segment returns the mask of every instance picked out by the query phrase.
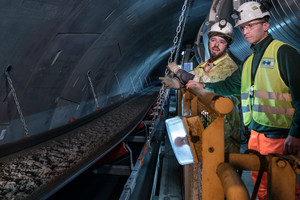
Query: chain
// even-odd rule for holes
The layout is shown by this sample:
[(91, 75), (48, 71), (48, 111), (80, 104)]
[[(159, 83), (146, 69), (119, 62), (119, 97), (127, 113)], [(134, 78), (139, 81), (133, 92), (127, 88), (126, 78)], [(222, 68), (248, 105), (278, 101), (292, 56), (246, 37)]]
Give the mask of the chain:
[[(179, 52), (181, 44), (184, 31), (187, 19), (187, 16), (189, 12), (190, 4), (191, 6), (191, 1), (189, 1), (189, 3), (187, 7), (184, 8), (186, 9), (182, 9), (184, 13), (186, 10), (186, 16), (185, 16), (182, 28), (181, 34), (179, 40), (178, 45), (175, 56), (174, 62), (176, 62), (177, 63), (179, 55)], [(183, 12), (182, 15), (181, 14), (180, 18), (183, 18)], [(179, 23), (182, 23), (182, 19), (180, 20), (181, 22)], [(184, 3), (187, 4), (187, 2)]]
[(28, 136), (29, 134), (25, 120), (23, 115), (22, 112), (17, 96), (15, 90), (13, 86), (12, 81), (8, 72), (6, 71), (5, 73), (6, 77), (11, 89), (14, 99), (19, 115), (25, 131), (25, 135)]
[(115, 73), (114, 74), (114, 75), (117, 81), (118, 87), (119, 85), (119, 89), (121, 92), (121, 96), (123, 99), (123, 94), (121, 88), (119, 80), (117, 76), (118, 72), (117, 72)]
[[(176, 34), (173, 40), (173, 45), (171, 49), (170, 56), (168, 60), (168, 64), (169, 64), (174, 61), (173, 60), (173, 56), (175, 51), (176, 46), (177, 46), (177, 51), (175, 57), (175, 61), (177, 62), (178, 57), (179, 53), (180, 43), (181, 43), (185, 25), (186, 23), (187, 15), (186, 11), (189, 11), (189, 8), (191, 4), (191, 0), (185, 0), (185, 1), (182, 7), (182, 11), (180, 16), (179, 19), (179, 23), (176, 29)], [(151, 135), (152, 130), (154, 130), (155, 122), (158, 116), (162, 114), (165, 103), (169, 95), (169, 89), (166, 89), (164, 85), (163, 84), (159, 92), (159, 96), (156, 102), (156, 106), (153, 111), (154, 115), (152, 119), (152, 129), (149, 135)], [(169, 72), (166, 68), (165, 73), (165, 77)], [(179, 37), (179, 33), (181, 32), (180, 39)], [(179, 42), (178, 45), (175, 44), (177, 44), (178, 40), (179, 38)]]
[(87, 74), (87, 75), (91, 89), (92, 89), (92, 91), (96, 105), (96, 109), (99, 109), (99, 105), (96, 94), (94, 88), (93, 83), (92, 85), (92, 81), (89, 75), (90, 74), (90, 70)]
[[(169, 63), (173, 62), (173, 55), (175, 51), (176, 45), (178, 41), (179, 32), (180, 33), (182, 28), (181, 26), (184, 19), (186, 9), (187, 9), (187, 6), (188, 0), (185, 0), (184, 4), (183, 5), (181, 14), (179, 18), (179, 23), (176, 29), (176, 34), (173, 40), (173, 45), (171, 49), (170, 56), (168, 60), (168, 64), (171, 64)], [(181, 43), (182, 36), (183, 34), (182, 33), (179, 40)], [(166, 68), (165, 74), (168, 74), (168, 70)], [(185, 24), (185, 22), (187, 21), (185, 20), (183, 28), (184, 28)], [(179, 47), (178, 45), (177, 51), (179, 51)], [(190, 2), (189, 4), (188, 8), (190, 6)], [(177, 54), (176, 56), (178, 56)], [(185, 18), (186, 19), (186, 16)], [(183, 33), (183, 30), (182, 32)]]

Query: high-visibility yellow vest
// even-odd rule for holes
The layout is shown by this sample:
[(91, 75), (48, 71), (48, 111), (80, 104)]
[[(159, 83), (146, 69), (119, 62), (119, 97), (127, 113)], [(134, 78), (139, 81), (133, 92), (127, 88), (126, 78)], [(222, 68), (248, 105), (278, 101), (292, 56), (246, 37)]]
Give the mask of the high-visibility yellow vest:
[(291, 94), (289, 88), (281, 78), (277, 60), (277, 54), (279, 47), (286, 43), (274, 39), (267, 48), (260, 62), (254, 80), (254, 84), (251, 86), (251, 72), (253, 56), (255, 54), (250, 55), (243, 65), (241, 84), (241, 94), (243, 117), (244, 124), (249, 125), (252, 119), (261, 125), (282, 128), (290, 128), (293, 118), (295, 109), (293, 108)]

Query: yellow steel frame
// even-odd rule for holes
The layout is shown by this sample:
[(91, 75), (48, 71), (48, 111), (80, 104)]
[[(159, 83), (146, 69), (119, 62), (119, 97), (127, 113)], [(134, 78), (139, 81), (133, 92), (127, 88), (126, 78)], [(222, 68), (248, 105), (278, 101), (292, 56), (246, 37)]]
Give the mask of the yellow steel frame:
[[(237, 173), (237, 169), (256, 171), (260, 170), (261, 165), (259, 157), (254, 154), (239, 154), (233, 153), (228, 155), (229, 160), (225, 162), (224, 143), (224, 115), (230, 112), (233, 108), (233, 104), (229, 98), (225, 98), (213, 93), (195, 86), (191, 86), (190, 93), (184, 90), (180, 92), (182, 94), (182, 99), (178, 98), (178, 110), (183, 119), (194, 158), (195, 163), (184, 167), (185, 187), (186, 192), (185, 199), (224, 200), (224, 195), (229, 200), (237, 200), (250, 199), (248, 192), (240, 177)], [(295, 198), (296, 178), (296, 173), (300, 173), (300, 162), (299, 157), (278, 155), (259, 155), (267, 161), (267, 167), (262, 169), (268, 173), (268, 191), (269, 199), (282, 200)], [(198, 172), (202, 162), (202, 175)], [(198, 186), (200, 181), (202, 185), (202, 188)]]

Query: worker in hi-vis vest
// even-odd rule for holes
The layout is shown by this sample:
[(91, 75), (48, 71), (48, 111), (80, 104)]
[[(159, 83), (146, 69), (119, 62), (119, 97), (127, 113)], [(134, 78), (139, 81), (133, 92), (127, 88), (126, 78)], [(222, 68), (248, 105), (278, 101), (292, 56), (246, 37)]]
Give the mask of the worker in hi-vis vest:
[[(272, 38), (268, 31), (270, 14), (268, 10), (268, 5), (258, 3), (258, 2), (251, 1), (242, 4), (234, 13), (233, 17), (236, 17), (236, 27), (238, 27), (247, 43), (251, 44), (252, 54), (246, 58), (242, 65), (242, 70), (234, 72), (231, 76), (220, 82), (214, 83), (202, 83), (191, 81), (186, 84), (187, 89), (190, 85), (197, 85), (223, 95), (235, 94), (238, 90), (241, 94), (243, 117), (244, 123), (251, 131), (248, 148), (255, 150), (265, 155), (270, 153), (281, 154), (291, 154), (298, 155), (300, 148), (300, 67), (300, 54), (295, 48), (287, 44)], [(267, 199), (267, 177), (265, 172), (257, 195), (259, 199)], [(258, 172), (252, 172), (252, 177), (255, 184)], [(299, 188), (297, 185), (296, 193), (297, 192), (296, 198), (299, 199)]]
[[(163, 81), (161, 82), (168, 88), (174, 88), (176, 89), (183, 88), (188, 81), (192, 80), (204, 82), (217, 82), (223, 80), (239, 68), (234, 61), (230, 58), (227, 52), (228, 48), (233, 42), (232, 36), (233, 32), (233, 28), (231, 24), (224, 19), (212, 25), (208, 33), (208, 47), (210, 55), (210, 58), (204, 62), (200, 63), (196, 68), (189, 72), (179, 68), (179, 66), (174, 62), (170, 63), (167, 67), (169, 71), (173, 72), (177, 76), (173, 78), (167, 76), (158, 78)], [(234, 102), (234, 107), (231, 113), (227, 114), (224, 118), (225, 124), (224, 130), (225, 136), (225, 152), (240, 153), (240, 146), (241, 132), (243, 128), (241, 120), (240, 110), (240, 96), (239, 92), (237, 97), (233, 95), (228, 97)]]

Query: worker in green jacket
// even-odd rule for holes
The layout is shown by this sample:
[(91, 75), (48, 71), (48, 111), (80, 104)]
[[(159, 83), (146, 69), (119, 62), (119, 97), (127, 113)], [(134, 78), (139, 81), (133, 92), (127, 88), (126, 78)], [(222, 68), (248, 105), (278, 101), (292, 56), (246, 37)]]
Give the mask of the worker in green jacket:
[[(247, 148), (255, 150), (264, 155), (273, 153), (278, 154), (291, 154), (298, 155), (300, 148), (300, 70), (299, 66), (300, 60), (300, 54), (294, 47), (273, 38), (268, 32), (270, 14), (264, 5), (253, 1), (242, 4), (236, 12), (236, 26), (238, 26), (244, 38), (251, 46), (253, 53), (245, 59), (242, 66), (242, 70), (235, 71), (231, 76), (222, 81), (215, 83), (200, 83), (195, 81), (191, 81), (186, 85), (187, 89), (190, 85), (197, 85), (205, 88), (222, 95), (227, 95), (241, 93), (242, 108), (244, 124), (251, 130), (251, 134)], [(267, 199), (267, 177), (265, 172), (262, 178), (257, 196), (260, 199)], [(258, 172), (252, 172), (252, 177), (255, 184)], [(299, 187), (297, 186), (297, 194), (299, 194)]]
[[(227, 53), (227, 50), (233, 41), (232, 37), (233, 29), (232, 25), (225, 20), (220, 21), (212, 25), (208, 34), (209, 39), (208, 46), (209, 46), (210, 58), (206, 61), (201, 63), (192, 71), (188, 73), (184, 70), (179, 68), (175, 62), (169, 64), (167, 67), (170, 71), (176, 74), (176, 78), (164, 77), (159, 77), (163, 84), (165, 84), (167, 88), (173, 88), (178, 89), (184, 87), (189, 80), (193, 80), (199, 82), (211, 82), (211, 83), (220, 81), (231, 75), (235, 71), (239, 68), (238, 67), (235, 62), (231, 59)], [(240, 109), (240, 98), (233, 95), (228, 97), (234, 102), (234, 108), (232, 112), (224, 116), (225, 126), (224, 130), (225, 134), (225, 152), (238, 153), (240, 152), (240, 142), (242, 126), (241, 120)]]

